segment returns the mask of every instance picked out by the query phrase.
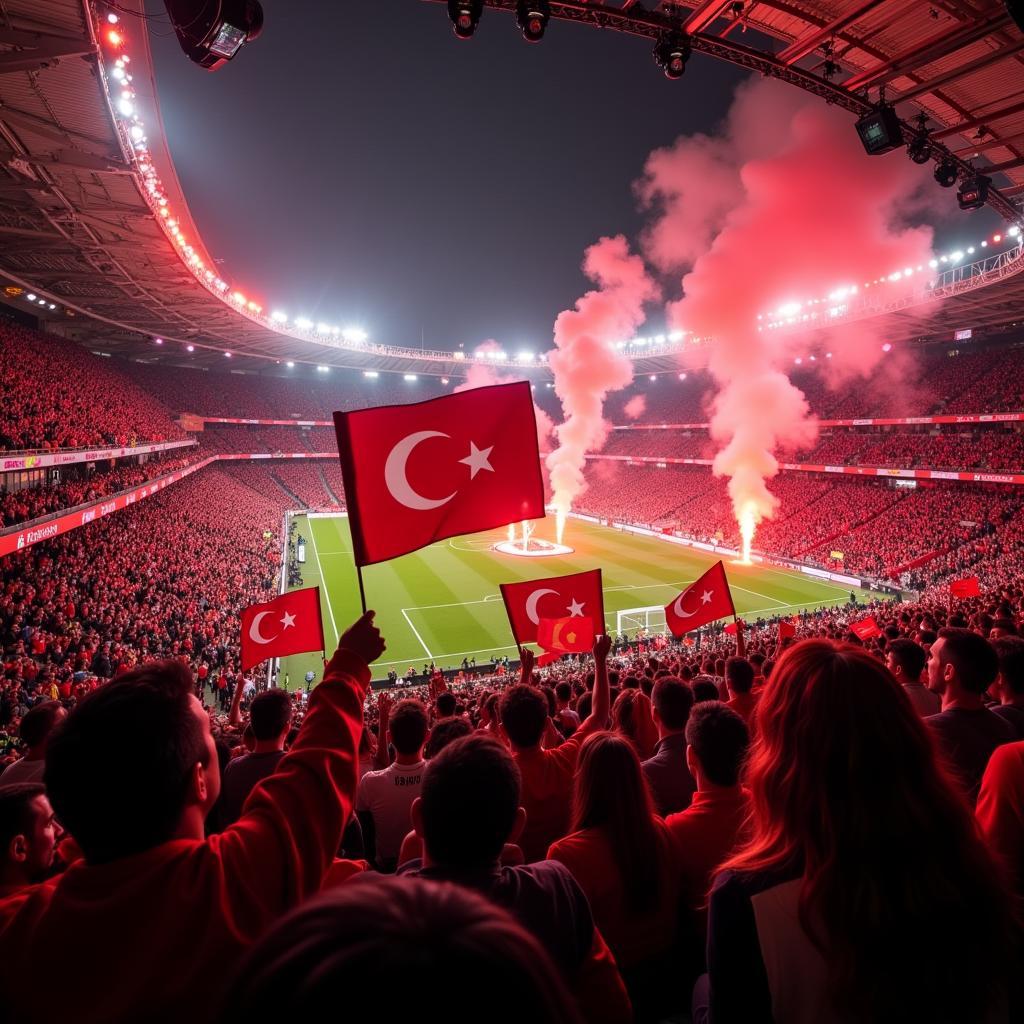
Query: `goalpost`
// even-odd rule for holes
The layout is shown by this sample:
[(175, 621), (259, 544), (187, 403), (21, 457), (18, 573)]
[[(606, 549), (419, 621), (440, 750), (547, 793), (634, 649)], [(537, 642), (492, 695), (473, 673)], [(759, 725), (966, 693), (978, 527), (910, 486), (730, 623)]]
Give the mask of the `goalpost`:
[(616, 612), (616, 629), (617, 635), (625, 635), (633, 639), (643, 632), (653, 636), (666, 632), (667, 628), (664, 605), (659, 605), (624, 609)]

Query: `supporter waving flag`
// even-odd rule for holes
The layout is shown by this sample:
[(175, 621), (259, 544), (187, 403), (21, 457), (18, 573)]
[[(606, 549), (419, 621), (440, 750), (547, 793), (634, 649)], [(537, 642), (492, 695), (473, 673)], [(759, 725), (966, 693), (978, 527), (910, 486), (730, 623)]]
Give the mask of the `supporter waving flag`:
[(951, 597), (958, 598), (962, 598), (980, 596), (981, 592), (979, 579), (977, 575), (950, 581), (949, 585)]
[(537, 636), (537, 644), (546, 652), (537, 661), (537, 666), (542, 667), (568, 653), (583, 653), (589, 651), (593, 646), (595, 635), (593, 620), (585, 615), (576, 617), (541, 618), (538, 625)]
[(556, 620), (571, 619), (575, 623), (580, 618), (590, 619), (590, 644), (595, 636), (605, 633), (601, 569), (597, 569), (579, 573), (501, 585), (500, 589), (517, 646), (529, 643), (543, 644), (541, 637), (541, 624), (544, 619)]
[(863, 640), (881, 636), (882, 632), (875, 619), (870, 616), (850, 624), (850, 629), (858, 639)]
[(544, 497), (534, 409), (529, 382), (523, 381), (475, 389), (419, 403), (366, 409), (334, 416), (356, 565), (362, 566), (395, 558), (443, 539), (544, 517)]
[(243, 611), (241, 618), (241, 664), (244, 671), (270, 658), (323, 650), (324, 643), (318, 586), (284, 593), (271, 601), (250, 606)]
[(666, 623), (674, 636), (678, 637), (724, 617), (736, 614), (723, 563), (721, 559), (688, 588), (679, 595), (665, 607)]

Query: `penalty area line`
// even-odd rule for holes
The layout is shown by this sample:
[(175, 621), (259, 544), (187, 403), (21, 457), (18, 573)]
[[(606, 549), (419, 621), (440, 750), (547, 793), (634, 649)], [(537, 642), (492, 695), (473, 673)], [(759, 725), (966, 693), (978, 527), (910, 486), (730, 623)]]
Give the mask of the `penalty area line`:
[(340, 638), (330, 598), (330, 588), (326, 579), (323, 573), (319, 552), (316, 541), (315, 532), (311, 526), (310, 531), (309, 530), (321, 586), (323, 593), (326, 598), (327, 607), (335, 637), (335, 647)]
[[(401, 611), (409, 627), (422, 647), (428, 658), (434, 661), (435, 657), (428, 648), (419, 632), (413, 624), (406, 610), (404, 607)], [(393, 662), (386, 664), (396, 664)]]

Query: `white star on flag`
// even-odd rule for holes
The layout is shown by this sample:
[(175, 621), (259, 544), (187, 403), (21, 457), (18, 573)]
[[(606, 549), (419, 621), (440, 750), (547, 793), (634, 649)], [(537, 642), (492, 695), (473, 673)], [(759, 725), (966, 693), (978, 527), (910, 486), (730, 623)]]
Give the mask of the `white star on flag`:
[(489, 456), (493, 449), (493, 446), (480, 450), (471, 440), (470, 445), (470, 452), (467, 457), (457, 461), (470, 467), (471, 471), (471, 480), (474, 479), (478, 472), (485, 470), (494, 472), (493, 468), (490, 464), (489, 460)]
[(711, 602), (713, 595), (713, 591), (709, 590), (703, 592), (701, 600), (704, 605)]
[(280, 621), (284, 629), (291, 627), (294, 627), (296, 616), (286, 611)]
[(571, 603), (568, 607), (569, 615), (572, 617), (578, 617), (583, 615), (585, 603), (578, 602), (574, 597)]

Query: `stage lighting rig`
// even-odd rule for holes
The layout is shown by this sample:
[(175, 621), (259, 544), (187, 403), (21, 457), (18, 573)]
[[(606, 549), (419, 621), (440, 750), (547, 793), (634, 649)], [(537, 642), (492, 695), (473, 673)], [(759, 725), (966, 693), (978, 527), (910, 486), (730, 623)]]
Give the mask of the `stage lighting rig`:
[(208, 70), (215, 70), (236, 56), (244, 44), (257, 38), (263, 27), (263, 10), (258, 0), (163, 0), (182, 51), (195, 63)]
[(885, 102), (879, 104), (874, 110), (860, 118), (856, 123), (856, 128), (867, 155), (880, 155), (891, 151), (903, 145), (902, 128), (898, 117), (893, 107)]
[(931, 159), (932, 153), (931, 142), (924, 136), (919, 135), (914, 137), (908, 145), (907, 150), (908, 155), (912, 162), (921, 165), (925, 164)]
[(982, 208), (986, 203), (991, 179), (983, 175), (975, 174), (969, 178), (965, 179), (957, 193), (958, 204), (961, 210), (970, 211)]
[(959, 177), (959, 167), (953, 159), (945, 158), (936, 167), (934, 171), (934, 179), (941, 187), (948, 188), (956, 184)]
[(448, 0), (448, 16), (452, 23), (455, 34), (459, 39), (468, 39), (472, 37), (479, 23), (483, 10), (483, 0)]
[(543, 37), (550, 18), (550, 7), (547, 0), (520, 0), (517, 7), (516, 18), (525, 40), (532, 43), (539, 42)]
[(653, 52), (653, 57), (656, 64), (662, 68), (667, 78), (671, 80), (677, 80), (683, 76), (687, 62), (691, 54), (691, 47), (687, 37), (684, 33), (672, 32), (661, 35), (656, 43)]

